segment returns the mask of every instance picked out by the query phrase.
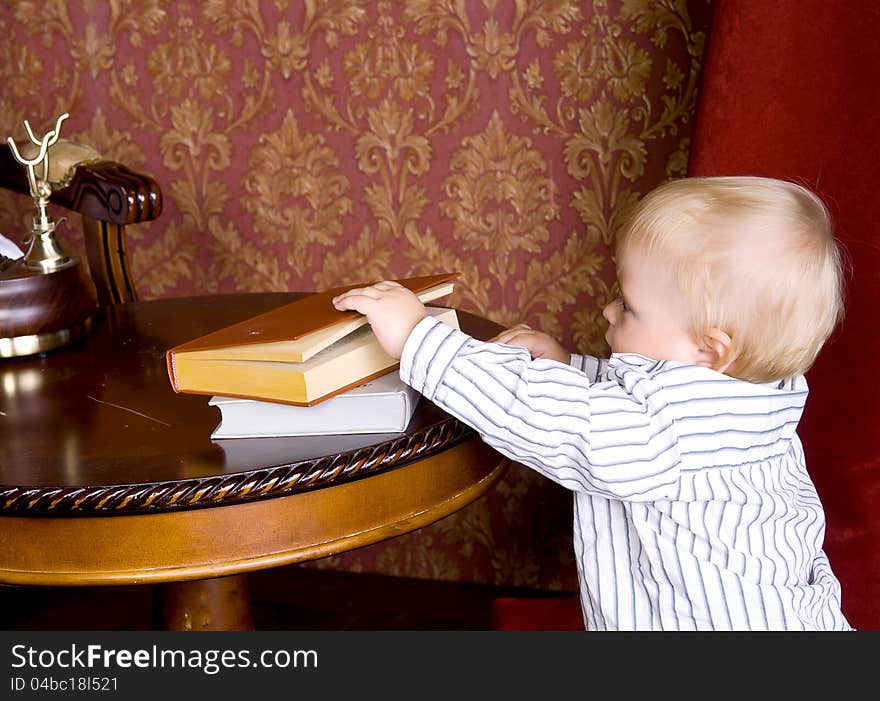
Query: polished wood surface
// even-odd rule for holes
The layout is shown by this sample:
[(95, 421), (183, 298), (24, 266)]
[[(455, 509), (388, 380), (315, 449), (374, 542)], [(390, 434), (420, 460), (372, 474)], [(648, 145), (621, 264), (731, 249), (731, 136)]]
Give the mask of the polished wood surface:
[(252, 630), (254, 626), (252, 610), (248, 604), (249, 600), (247, 579), (243, 577), (223, 577), (206, 581), (184, 582), (162, 590), (158, 604), (164, 627), (170, 630)]
[(52, 585), (138, 584), (218, 577), (324, 557), (405, 533), (448, 515), (481, 495), (495, 481), (503, 467), (502, 459), (476, 438), (427, 458), (367, 478), (287, 496), (213, 508), (188, 509), (152, 514), (98, 517), (5, 517), (0, 520), (0, 583)]
[[(4, 359), (0, 372), (0, 583), (62, 585), (177, 583), (164, 591), (168, 627), (191, 623), (195, 614), (177, 599), (196, 605), (213, 596), (222, 608), (211, 615), (218, 628), (230, 620), (246, 620), (228, 602), (243, 585), (234, 577), (220, 584), (215, 578), (326, 556), (404, 533), (448, 515), (487, 491), (507, 463), (468, 428), (423, 398), (406, 433), (398, 434), (210, 441), (210, 434), (220, 415), (205, 396), (174, 394), (167, 376), (164, 351), (180, 342), (294, 299), (292, 294), (274, 293), (168, 299), (102, 308), (94, 330), (78, 343), (41, 357)], [(496, 325), (462, 311), (461, 326), (479, 338), (497, 333)], [(202, 579), (198, 597), (179, 583)]]
[(37, 334), (43, 334), (73, 327), (93, 315), (96, 310), (96, 298), (93, 283), (81, 261), (75, 258), (73, 263), (61, 269), (48, 272), (29, 269), (24, 263), (24, 258), (19, 258), (0, 271), (0, 338), (9, 338)]

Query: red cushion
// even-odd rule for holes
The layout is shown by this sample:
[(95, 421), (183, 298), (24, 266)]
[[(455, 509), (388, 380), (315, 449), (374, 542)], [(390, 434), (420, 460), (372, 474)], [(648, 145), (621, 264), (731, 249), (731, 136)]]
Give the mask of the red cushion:
[(584, 630), (584, 626), (579, 597), (575, 595), (543, 598), (510, 597), (500, 597), (493, 601), (493, 621), (495, 630), (527, 631), (551, 631)]

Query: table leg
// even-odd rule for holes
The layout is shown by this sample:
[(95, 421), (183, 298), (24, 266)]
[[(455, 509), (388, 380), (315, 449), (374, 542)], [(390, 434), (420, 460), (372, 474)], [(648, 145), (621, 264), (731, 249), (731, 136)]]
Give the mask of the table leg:
[(158, 603), (163, 629), (168, 630), (253, 630), (253, 621), (245, 574), (218, 578), (166, 583), (157, 586)]

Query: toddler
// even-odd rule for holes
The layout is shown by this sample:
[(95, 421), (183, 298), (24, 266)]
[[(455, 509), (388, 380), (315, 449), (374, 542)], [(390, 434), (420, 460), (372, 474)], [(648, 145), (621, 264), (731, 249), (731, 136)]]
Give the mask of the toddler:
[(841, 259), (824, 205), (810, 190), (786, 181), (753, 177), (679, 178), (660, 187), (639, 201), (617, 238), (619, 298), (604, 308), (611, 356), (608, 360), (570, 353), (549, 336), (519, 324), (485, 343), (426, 316), (422, 303), (404, 287), (388, 281), (346, 292), (334, 299), (334, 306), (364, 313), (384, 349), (401, 361), (400, 376), (426, 397), (479, 432), (483, 440), (508, 457), (535, 470), (574, 492), (574, 539), (584, 622), (592, 630), (850, 630), (841, 609), (840, 586), (822, 549), (826, 520), (796, 432), (808, 392), (804, 375), (843, 314)]

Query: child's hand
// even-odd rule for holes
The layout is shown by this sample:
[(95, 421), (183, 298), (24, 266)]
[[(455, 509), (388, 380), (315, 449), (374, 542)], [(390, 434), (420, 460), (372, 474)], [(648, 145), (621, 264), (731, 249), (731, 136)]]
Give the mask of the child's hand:
[(395, 359), (399, 359), (406, 341), (413, 329), (427, 314), (424, 305), (413, 292), (394, 281), (383, 281), (367, 287), (352, 289), (334, 297), (332, 301), (335, 307), (340, 310), (355, 310), (365, 315), (383, 349)]
[(544, 358), (568, 364), (571, 358), (570, 353), (559, 343), (548, 334), (535, 330), (524, 324), (520, 324), (507, 329), (496, 336), (490, 341), (526, 348), (533, 358)]

